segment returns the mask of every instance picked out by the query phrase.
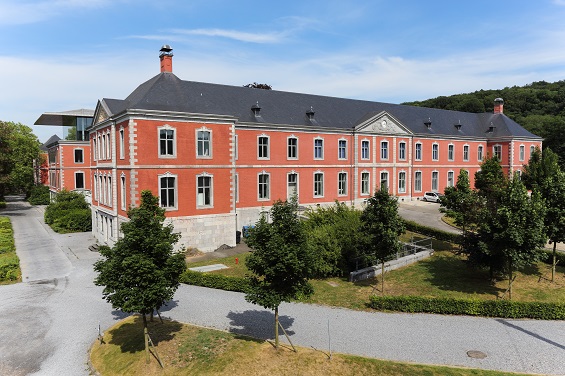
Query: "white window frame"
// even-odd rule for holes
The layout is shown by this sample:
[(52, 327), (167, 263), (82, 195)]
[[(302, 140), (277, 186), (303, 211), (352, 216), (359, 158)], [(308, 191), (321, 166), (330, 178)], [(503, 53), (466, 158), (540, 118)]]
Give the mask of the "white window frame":
[(96, 161), (97, 161), (97, 141), (96, 136), (92, 138), (93, 146), (92, 150), (93, 160)]
[(500, 144), (496, 144), (492, 146), (493, 157), (497, 156), (500, 161), (502, 161), (502, 145)]
[[(76, 171), (74, 174), (75, 182), (74, 180), (75, 189), (86, 189), (85, 174), (83, 171)], [(82, 175), (82, 187), (77, 187), (77, 177), (78, 175)]]
[(431, 172), (431, 189), (432, 191), (437, 192), (439, 189), (439, 171), (435, 170)]
[[(159, 197), (159, 206), (166, 209), (167, 211), (174, 210), (178, 210), (178, 187), (179, 185), (178, 180), (178, 176), (169, 172), (165, 172), (167, 173), (158, 175)], [(174, 205), (162, 206), (163, 200), (162, 192), (163, 188), (167, 190), (167, 203), (168, 201), (168, 192), (171, 188), (173, 191)], [(174, 187), (162, 187), (162, 178), (174, 178)]]
[[(73, 149), (73, 153), (74, 163), (77, 164), (84, 164), (85, 159), (85, 155), (84, 150), (83, 148), (75, 148)], [(81, 156), (82, 161), (78, 162), (76, 157), (77, 155), (77, 151), (80, 151), (82, 156), (82, 158)]]
[(296, 177), (296, 182), (295, 180), (296, 188), (296, 198), (298, 198), (299, 188), (299, 174), (295, 171), (293, 170), (289, 172), (288, 171), (286, 179), (287, 189), (287, 200), (289, 200), (292, 198), (290, 190), (290, 181), (289, 179), (291, 175), (297, 176)]
[(361, 141), (361, 159), (364, 160), (370, 160), (370, 142), (368, 139), (364, 139), (362, 140)]
[(434, 161), (438, 161), (439, 159), (439, 144), (434, 142), (432, 145), (432, 160)]
[[(320, 171), (315, 171), (313, 174), (313, 197), (315, 198), (319, 198), (324, 197), (324, 172)], [(321, 178), (321, 180), (319, 179), (317, 178)]]
[[(338, 172), (337, 177), (338, 175), (338, 182), (337, 187), (338, 185), (338, 196), (347, 196), (348, 192), (348, 173), (342, 170)], [(342, 177), (344, 177), (344, 179), (342, 182)]]
[(122, 126), (119, 131), (119, 135), (120, 141), (119, 139), (120, 147), (120, 159), (125, 159), (125, 146), (124, 133), (124, 129)]
[(469, 146), (470, 145), (467, 144), (463, 145), (463, 161), (469, 161)]
[[(195, 130), (195, 140), (196, 146), (195, 144), (196, 159), (212, 159), (213, 155), (213, 131), (206, 127), (202, 127)], [(208, 133), (208, 140), (199, 137), (200, 133)], [(208, 154), (205, 153), (206, 147), (205, 149), (206, 143), (208, 146)], [(202, 143), (202, 153), (200, 153), (200, 146)]]
[(379, 186), (381, 190), (383, 187), (383, 181), (386, 182), (386, 190), (390, 192), (389, 176), (389, 172), (387, 171), (381, 171), (379, 177), (380, 175), (380, 184)]
[(370, 172), (365, 170), (361, 172), (361, 176), (360, 183), (361, 185), (360, 190), (360, 194), (364, 196), (366, 195), (370, 195), (371, 190), (370, 189)]
[[(196, 209), (206, 209), (214, 207), (214, 202), (213, 175), (206, 172), (196, 175)], [(200, 181), (201, 177), (204, 180), (209, 178), (209, 186), (200, 185)], [(206, 191), (209, 190), (209, 203), (205, 203)], [(201, 196), (202, 198), (202, 204), (201, 201)], [(200, 191), (204, 191), (201, 193)]]
[(416, 142), (415, 145), (415, 160), (417, 161), (421, 161), (422, 159), (422, 143), (420, 142)]
[(525, 145), (521, 144), (519, 147), (519, 161), (524, 161), (525, 159)]
[(450, 187), (454, 187), (455, 185), (455, 177), (454, 172), (453, 170), (449, 170), (447, 173), (447, 186)]
[(406, 193), (406, 171), (402, 170), (403, 171), (399, 171), (398, 176), (398, 193)]
[(347, 160), (347, 140), (343, 138), (340, 138), (338, 141), (338, 159), (341, 160)]
[(108, 178), (107, 185), (108, 193), (107, 197), (108, 199), (107, 206), (112, 207), (113, 207), (113, 197), (112, 176), (110, 175), (108, 175), (107, 180)]
[(418, 170), (414, 172), (414, 191), (417, 192), (422, 192), (422, 175), (423, 177), (422, 171)]
[(455, 145), (453, 143), (449, 143), (451, 144), (448, 144), (448, 161), (454, 161), (455, 151)]
[(380, 143), (380, 159), (383, 160), (388, 160), (389, 158), (389, 142), (386, 140), (382, 140)]
[(533, 153), (534, 153), (535, 149), (535, 145), (531, 145), (530, 148), (530, 158)]
[[(164, 125), (157, 128), (158, 150), (158, 158), (166, 159), (171, 158), (176, 158), (177, 148), (177, 133), (175, 128), (167, 124)], [(162, 141), (161, 136), (161, 131), (165, 131), (165, 139), (164, 137), (165, 145), (165, 154), (161, 153), (163, 152), (161, 142)], [(170, 141), (167, 137), (167, 132), (172, 131), (172, 138)], [(170, 142), (172, 150), (169, 154), (169, 142)]]
[[(324, 139), (321, 137), (315, 137), (313, 141), (313, 156), (315, 160), (323, 160), (324, 158)], [(316, 145), (319, 141), (320, 145)], [(319, 153), (316, 151), (319, 150)]]
[[(298, 139), (299, 138), (294, 135), (292, 135), (287, 137), (287, 160), (297, 160), (298, 158)], [(295, 145), (291, 145), (291, 140), (293, 140)]]
[[(269, 201), (270, 199), (270, 192), (271, 174), (263, 170), (257, 174), (257, 200), (260, 201)], [(262, 191), (261, 187), (262, 185), (266, 185), (266, 189), (265, 196), (262, 197)], [(267, 180), (262, 182), (261, 179), (263, 176), (267, 176)]]
[(126, 177), (124, 173), (123, 172), (120, 176), (120, 194), (121, 208), (122, 210), (126, 210), (127, 206), (126, 201)]
[(98, 201), (98, 190), (97, 192), (98, 186), (98, 177), (96, 173), (94, 173), (93, 176), (93, 201)]
[(405, 160), (407, 159), (406, 154), (407, 156), (406, 149), (407, 143), (404, 141), (400, 141), (399, 144), (398, 160)]
[(111, 159), (111, 136), (109, 132), (106, 135), (107, 138), (106, 143), (106, 159)]
[(478, 145), (477, 152), (477, 159), (479, 162), (483, 161), (484, 155), (484, 149), (483, 145)]
[(236, 133), (234, 136), (234, 159), (237, 160), (238, 160), (238, 148), (239, 150), (238, 143), (238, 136)]
[[(269, 160), (270, 158), (270, 136), (269, 136), (265, 134), (262, 134), (257, 136), (257, 159), (260, 160)], [(266, 144), (262, 144), (262, 140), (266, 140)], [(267, 155), (262, 155), (264, 153)]]

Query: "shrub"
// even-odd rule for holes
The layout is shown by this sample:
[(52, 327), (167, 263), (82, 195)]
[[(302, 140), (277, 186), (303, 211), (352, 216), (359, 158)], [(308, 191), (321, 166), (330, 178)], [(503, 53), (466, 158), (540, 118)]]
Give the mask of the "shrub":
[(78, 232), (91, 231), (91, 211), (88, 204), (80, 193), (65, 191), (65, 190), (57, 194), (54, 201), (46, 207), (44, 217), (45, 222), (51, 226), (55, 232)]
[(44, 185), (39, 185), (32, 187), (28, 200), (30, 204), (35, 205), (48, 205), (50, 202), (50, 196), (49, 187)]
[(5, 201), (0, 201), (0, 209), (6, 208), (6, 204), (7, 205)]
[(444, 298), (430, 298), (415, 296), (371, 296), (369, 306), (373, 309), (405, 312), (412, 313), (424, 313), (479, 316), (507, 318), (524, 318), (548, 320), (565, 320), (565, 304), (532, 302), (520, 302), (505, 300), (487, 300)]
[[(542, 252), (541, 261), (547, 264), (552, 264), (553, 262), (553, 251), (548, 249), (542, 249), (541, 252)], [(565, 253), (562, 253), (558, 251), (556, 254), (556, 258), (559, 266), (565, 266)]]
[(416, 222), (405, 220), (405, 226), (406, 230), (418, 233), (424, 235), (432, 237), (438, 240), (451, 242), (452, 243), (461, 244), (463, 240), (462, 235), (448, 232), (422, 225)]
[(220, 274), (215, 274), (205, 273), (188, 270), (182, 274), (180, 278), (180, 282), (183, 283), (198, 286), (237, 292), (246, 292), (249, 286), (249, 282), (245, 278), (225, 276)]

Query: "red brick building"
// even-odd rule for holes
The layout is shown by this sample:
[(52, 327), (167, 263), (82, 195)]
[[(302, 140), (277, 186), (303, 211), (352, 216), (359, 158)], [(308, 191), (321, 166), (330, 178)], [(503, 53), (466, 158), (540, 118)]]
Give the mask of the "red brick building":
[(498, 155), (505, 171), (509, 174), (520, 170), (534, 148), (543, 141), (503, 114), (503, 100), (497, 99), (494, 113), (478, 114), (322, 96), (205, 83), (181, 80), (172, 73), (172, 50), (165, 45), (160, 54), (161, 73), (142, 84), (123, 100), (105, 98), (98, 102), (90, 132), (90, 176), (93, 192), (93, 231), (100, 241), (112, 244), (119, 236), (119, 224), (126, 220), (127, 207), (138, 205), (141, 191), (147, 189), (158, 195), (169, 219), (181, 234), (180, 247), (193, 246), (208, 252), (223, 244), (235, 245), (235, 231), (255, 222), (275, 201), (296, 195), (301, 206), (328, 205), (337, 200), (361, 207), (366, 199), (383, 184), (401, 200), (419, 199), (427, 191), (443, 191), (444, 187), (454, 184), (461, 168), (470, 171), (471, 184), (483, 158), (490, 154)]

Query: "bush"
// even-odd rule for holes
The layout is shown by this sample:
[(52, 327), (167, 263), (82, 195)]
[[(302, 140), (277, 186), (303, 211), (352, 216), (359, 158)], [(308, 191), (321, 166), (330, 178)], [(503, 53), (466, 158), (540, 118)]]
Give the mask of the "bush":
[(3, 260), (0, 264), (0, 281), (15, 281), (19, 279), (20, 275), (19, 260), (15, 254), (7, 260)]
[(225, 276), (220, 274), (215, 274), (205, 273), (188, 270), (182, 274), (180, 278), (180, 282), (183, 283), (198, 286), (237, 292), (247, 292), (249, 286), (249, 282), (245, 278)]
[(5, 201), (0, 201), (0, 209), (6, 208), (6, 204), (7, 205)]
[(486, 300), (466, 299), (444, 298), (430, 298), (415, 296), (371, 296), (369, 306), (374, 309), (414, 313), (424, 313), (479, 316), (507, 318), (524, 318), (548, 320), (565, 320), (565, 304), (530, 302), (520, 302), (504, 300)]
[(463, 240), (462, 235), (448, 232), (433, 228), (422, 225), (416, 222), (406, 220), (404, 221), (406, 230), (418, 233), (424, 235), (432, 237), (438, 240), (445, 241), (457, 244), (461, 244)]
[(50, 196), (49, 187), (44, 185), (39, 185), (32, 187), (28, 200), (30, 204), (35, 205), (48, 205), (50, 202)]
[(91, 231), (91, 209), (81, 193), (65, 191), (65, 190), (57, 194), (54, 201), (46, 207), (44, 217), (45, 222), (51, 226), (54, 231), (65, 233), (66, 232), (80, 232)]
[[(542, 249), (541, 252), (542, 252), (541, 261), (547, 264), (551, 265), (553, 262), (553, 251), (548, 249)], [(558, 265), (563, 266), (565, 266), (565, 253), (561, 253), (560, 251), (556, 252), (556, 259), (558, 263)]]

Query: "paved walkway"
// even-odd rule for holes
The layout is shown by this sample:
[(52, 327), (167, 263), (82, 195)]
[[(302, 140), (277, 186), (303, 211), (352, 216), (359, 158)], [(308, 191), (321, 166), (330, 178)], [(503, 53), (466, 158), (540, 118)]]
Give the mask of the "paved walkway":
[[(41, 211), (20, 202), (9, 202), (9, 207), (0, 214), (10, 216), (15, 230), (16, 242), (27, 282), (0, 287), (0, 375), (89, 375), (87, 368), (88, 349), (96, 338), (98, 323), (104, 331), (124, 315), (114, 311), (102, 298), (102, 288), (94, 286), (92, 264), (99, 256), (86, 248), (95, 241), (90, 234), (56, 234), (41, 223)], [(327, 350), (330, 342), (332, 351), (389, 359), (431, 364), (441, 364), (542, 374), (565, 375), (565, 321), (508, 320), (451, 316), (395, 314), (364, 312), (302, 304), (283, 304), (280, 309), (281, 321), (297, 345)], [(252, 335), (261, 338), (272, 338), (273, 313), (246, 302), (242, 294), (182, 285), (172, 301), (163, 311), (164, 315), (180, 321)], [(41, 263), (32, 262), (34, 257), (61, 260), (52, 266), (53, 278), (49, 278)], [(466, 354), (470, 349), (487, 353), (486, 359), (471, 359)]]

